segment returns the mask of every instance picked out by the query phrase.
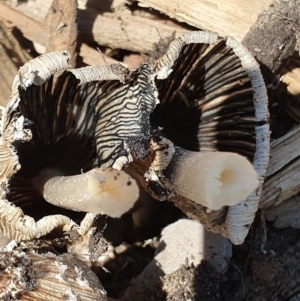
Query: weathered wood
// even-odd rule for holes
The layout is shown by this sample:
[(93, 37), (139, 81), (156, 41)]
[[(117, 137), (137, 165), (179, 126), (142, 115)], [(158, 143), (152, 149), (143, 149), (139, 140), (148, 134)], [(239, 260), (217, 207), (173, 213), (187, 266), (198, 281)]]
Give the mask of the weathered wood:
[(18, 0), (3, 0), (5, 1), (0, 1), (15, 10), (33, 19), (33, 15), (35, 20), (40, 22), (44, 20), (46, 17), (51, 6), (53, 2), (53, 0), (48, 0), (44, 1), (38, 0), (39, 1), (32, 0), (22, 1), (22, 2)]
[(1, 2), (0, 3), (0, 19), (10, 22), (14, 26), (21, 30), (24, 36), (28, 39), (36, 42), (42, 45), (47, 45), (48, 33), (48, 28), (43, 27), (38, 21), (19, 12), (13, 9)]
[(107, 46), (116, 49), (125, 49), (137, 52), (146, 53), (151, 53), (154, 49), (154, 44), (159, 42), (161, 39), (169, 37), (175, 32), (175, 38), (188, 31), (187, 30), (175, 28), (169, 25), (159, 24), (159, 29), (156, 21), (150, 20), (144, 18), (127, 15), (121, 17), (113, 18), (106, 17), (99, 15), (93, 15), (88, 11), (79, 11), (79, 39), (84, 42), (88, 43), (94, 40), (96, 42), (100, 45)]
[(61, 50), (67, 50), (71, 56), (70, 61), (71, 66), (75, 67), (75, 65), (77, 54), (77, 21), (76, 23), (77, 15), (77, 0), (67, 0), (69, 1), (61, 0), (54, 0), (49, 11), (44, 24), (48, 25), (50, 34), (46, 51), (49, 52)]
[(139, 5), (142, 6), (153, 8), (181, 22), (185, 22), (198, 28), (215, 32), (224, 37), (229, 35), (240, 41), (242, 40), (258, 16), (273, 0), (267, 0), (263, 1), (255, 0), (251, 1), (243, 0), (232, 0), (228, 1), (208, 0), (201, 1), (195, 0), (188, 0), (184, 1), (184, 5), (181, 0), (168, 0), (164, 1), (158, 0), (138, 0)]
[(0, 77), (0, 92), (1, 90), (0, 99), (0, 105), (5, 106), (9, 99), (11, 92), (11, 88), (14, 77), (17, 74), (19, 66), (23, 65), (28, 60), (31, 58), (27, 51), (23, 49), (19, 44), (18, 40), (14, 37), (11, 31), (1, 22), (0, 23)]
[[(154, 44), (159, 42), (162, 38), (166, 38), (172, 36), (173, 32), (176, 31), (176, 37), (186, 32), (186, 30), (177, 28), (163, 24), (159, 24), (159, 29), (156, 21), (150, 20), (144, 18), (128, 15), (120, 17), (120, 16), (111, 14), (110, 17), (99, 15), (97, 10), (78, 10), (78, 23), (79, 37), (80, 41), (87, 43), (96, 43), (100, 45), (107, 46), (116, 49), (125, 49), (137, 52), (146, 53), (151, 53), (154, 48)], [(47, 47), (49, 38), (49, 27), (36, 20), (34, 13), (29, 16), (22, 13), (23, 4), (17, 11), (0, 2), (0, 18), (9, 21), (23, 32), (24, 36), (29, 39)]]
[(259, 207), (262, 209), (277, 205), (286, 200), (300, 191), (300, 162), (299, 158), (300, 154), (300, 150), (299, 146), (300, 142), (300, 128), (299, 126), (271, 144), (271, 155), (269, 165), (266, 176), (266, 180), (263, 186), (262, 196)]

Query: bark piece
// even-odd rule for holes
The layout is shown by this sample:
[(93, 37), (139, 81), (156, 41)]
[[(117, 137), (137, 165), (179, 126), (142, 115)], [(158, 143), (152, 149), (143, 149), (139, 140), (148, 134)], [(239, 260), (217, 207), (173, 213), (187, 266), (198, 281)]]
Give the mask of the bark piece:
[(271, 5), (269, 9), (265, 11), (259, 16), (257, 20), (243, 40), (243, 43), (260, 62), (265, 65), (274, 72), (277, 70), (284, 60), (294, 52), (297, 47), (298, 41), (300, 21), (299, 17), (300, 11), (300, 4), (299, 0), (283, 1), (285, 0), (277, 0)]
[(256, 0), (251, 2), (234, 0), (227, 1), (207, 0), (206, 1), (190, 0), (185, 1), (184, 5), (178, 0), (177, 1), (169, 0), (165, 1), (155, 0), (138, 0), (139, 5), (155, 9), (181, 22), (185, 22), (197, 28), (218, 33), (222, 37), (229, 35), (241, 41), (255, 21), (257, 17), (262, 11), (268, 7), (272, 0), (262, 1)]

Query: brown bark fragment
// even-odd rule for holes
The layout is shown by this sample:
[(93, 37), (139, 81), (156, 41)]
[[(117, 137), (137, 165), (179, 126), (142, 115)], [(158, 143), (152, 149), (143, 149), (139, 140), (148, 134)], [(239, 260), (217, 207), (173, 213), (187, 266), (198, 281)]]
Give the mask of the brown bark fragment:
[(299, 19), (300, 11), (300, 0), (294, 0), (288, 1), (278, 0), (272, 4), (270, 8), (262, 13), (243, 40), (243, 43), (260, 62), (265, 65), (274, 72), (276, 72), (284, 60), (289, 56), (293, 54), (294, 50), (299, 46), (299, 42), (298, 38), (299, 34), (300, 18)]

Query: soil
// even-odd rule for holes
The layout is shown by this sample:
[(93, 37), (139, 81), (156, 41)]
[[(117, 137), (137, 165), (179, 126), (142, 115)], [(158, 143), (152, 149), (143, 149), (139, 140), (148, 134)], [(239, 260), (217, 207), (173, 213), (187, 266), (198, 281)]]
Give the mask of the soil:
[[(148, 289), (144, 294), (145, 298), (139, 301), (234, 301), (267, 301), (271, 300), (278, 301), (293, 301), (300, 300), (300, 229), (274, 229), (271, 223), (265, 224), (258, 215), (245, 242), (241, 245), (233, 247), (233, 256), (230, 261), (227, 270), (217, 275), (205, 260), (199, 266), (189, 265), (183, 266), (175, 272), (161, 278), (161, 282)], [(103, 284), (114, 297), (120, 296), (129, 283), (129, 279), (137, 276), (137, 271), (147, 264), (153, 255), (150, 245), (148, 249), (133, 247), (123, 255), (128, 254), (122, 258), (127, 260), (127, 264), (119, 271), (114, 270), (111, 261), (109, 266), (111, 274), (117, 274), (119, 294), (116, 294), (115, 277), (111, 283), (107, 277), (99, 276)], [(265, 230), (261, 230), (263, 222)]]

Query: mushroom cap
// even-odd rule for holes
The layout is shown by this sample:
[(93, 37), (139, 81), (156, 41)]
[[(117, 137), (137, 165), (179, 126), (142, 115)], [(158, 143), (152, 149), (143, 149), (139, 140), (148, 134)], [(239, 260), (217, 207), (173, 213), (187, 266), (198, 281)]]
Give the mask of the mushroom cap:
[(198, 219), (207, 226), (209, 230), (223, 234), (236, 244), (243, 243), (258, 207), (262, 184), (265, 176), (269, 155), (269, 136), (267, 94), (264, 82), (258, 64), (249, 52), (241, 45), (231, 37), (223, 39), (214, 34), (206, 32), (190, 32), (171, 42), (165, 55), (157, 61), (155, 67), (156, 83), (159, 94), (160, 103), (155, 109), (151, 117), (151, 124), (159, 130), (162, 135), (178, 146), (187, 150), (204, 152), (209, 151), (219, 151), (234, 152), (247, 157), (253, 164), (258, 174), (260, 185), (245, 201), (237, 205), (215, 212), (208, 214), (204, 208), (185, 200), (173, 199), (177, 206), (190, 216)]
[(89, 213), (85, 215), (51, 205), (43, 199), (43, 185), (50, 177), (75, 175), (99, 167), (112, 167), (120, 169), (132, 159), (127, 144), (150, 135), (150, 125), (149, 116), (157, 103), (155, 86), (149, 76), (153, 70), (147, 65), (143, 65), (139, 69), (131, 71), (114, 65), (103, 67), (90, 67), (74, 70), (67, 70), (69, 54), (63, 51), (43, 55), (25, 64), (15, 78), (9, 103), (3, 111), (0, 146), (2, 162), (1, 170), (2, 200), (0, 200), (0, 232), (18, 241), (41, 237), (55, 229), (69, 231), (75, 228), (82, 235), (91, 228), (95, 214)]

